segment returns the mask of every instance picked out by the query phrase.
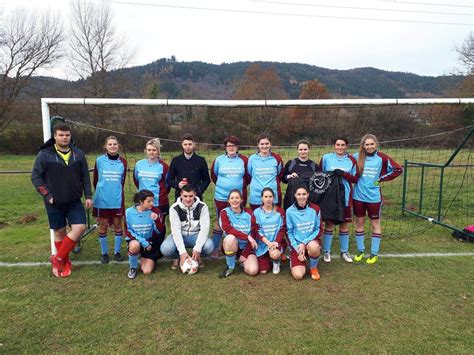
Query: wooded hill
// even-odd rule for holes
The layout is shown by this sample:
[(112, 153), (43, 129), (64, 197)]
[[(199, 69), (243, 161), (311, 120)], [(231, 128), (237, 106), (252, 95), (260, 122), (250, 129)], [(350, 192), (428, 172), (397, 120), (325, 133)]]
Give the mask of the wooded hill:
[[(224, 99), (231, 99), (239, 82), (243, 77), (246, 70), (253, 62), (224, 63), (219, 65), (197, 62), (177, 62), (174, 58), (168, 59), (163, 58), (149, 64), (122, 69), (110, 73), (109, 79), (113, 88), (107, 96), (112, 97), (149, 98)], [(274, 67), (290, 99), (297, 99), (301, 91), (301, 87), (304, 82), (315, 79), (325, 85), (333, 97), (338, 98), (356, 97), (365, 98), (396, 98), (446, 96), (446, 92), (457, 87), (464, 77), (460, 76), (422, 76), (410, 73), (385, 71), (373, 68), (359, 68), (348, 70), (335, 70), (304, 64), (295, 63), (257, 62), (263, 69)], [(43, 96), (84, 96), (83, 81), (70, 82), (57, 79), (40, 77), (35, 78), (30, 93), (36, 96), (41, 92)]]

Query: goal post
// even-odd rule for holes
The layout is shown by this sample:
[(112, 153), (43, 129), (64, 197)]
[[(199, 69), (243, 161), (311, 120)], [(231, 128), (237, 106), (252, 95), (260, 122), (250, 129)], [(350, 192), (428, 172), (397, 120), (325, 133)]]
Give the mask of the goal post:
[[(394, 149), (404, 149), (411, 146), (410, 157), (405, 158), (402, 153), (398, 154), (400, 166), (406, 160), (430, 163), (431, 152), (423, 157), (420, 148), (427, 141), (435, 152), (437, 150), (432, 137), (448, 136), (454, 132), (461, 134), (473, 122), (468, 120), (464, 126), (444, 126), (450, 119), (449, 110), (437, 110), (433, 107), (459, 108), (457, 115), (464, 108), (474, 106), (474, 98), (351, 99), (291, 100), (194, 100), (172, 99), (130, 99), (108, 98), (41, 98), (43, 141), (51, 139), (51, 107), (60, 107), (67, 106), (115, 108), (161, 107), (161, 114), (171, 116), (167, 110), (193, 108), (191, 114), (183, 114), (183, 120), (203, 112), (194, 112), (207, 109), (207, 119), (198, 119), (193, 127), (208, 126), (208, 137), (202, 135), (199, 144), (212, 149), (220, 144), (210, 141), (212, 136), (224, 137), (222, 133), (227, 132), (238, 135), (242, 132), (239, 125), (246, 129), (247, 135), (243, 142), (248, 144), (240, 147), (255, 147), (253, 140), (257, 134), (271, 127), (274, 123), (272, 115), (285, 116), (277, 122), (284, 125), (278, 129), (286, 132), (285, 142), (292, 145), (279, 145), (276, 149), (293, 147), (294, 142), (303, 137), (309, 137), (313, 142), (321, 139), (321, 134), (312, 136), (309, 127), (313, 126), (328, 137), (336, 135), (350, 135), (359, 139), (365, 133), (372, 133), (385, 137), (386, 130), (394, 130), (387, 140), (381, 142), (383, 150), (387, 147)], [(404, 208), (410, 210), (410, 202), (406, 195), (408, 186), (414, 183), (411, 178), (406, 178), (392, 189), (399, 189), (390, 196), (393, 210), (401, 215)], [(145, 124), (124, 124), (120, 134), (142, 138), (156, 136), (164, 141), (172, 142), (178, 147), (177, 138), (174, 140), (164, 134), (158, 137), (155, 133), (145, 133), (131, 132), (132, 128), (140, 127), (143, 131)], [(91, 130), (100, 130), (116, 133), (120, 126), (102, 126), (95, 124), (92, 117), (88, 123), (77, 122)], [(326, 139), (326, 144), (315, 145), (319, 154), (332, 148)], [(304, 129), (292, 137), (292, 130), (296, 124), (302, 125)], [(391, 125), (383, 123), (386, 116), (395, 121), (399, 119), (401, 123)], [(417, 126), (416, 133), (403, 125), (415, 122)], [(51, 229), (51, 249), (54, 254), (54, 233)], [(255, 125), (251, 123), (259, 118), (265, 125)], [(168, 117), (167, 125), (175, 125), (173, 117)], [(434, 163), (445, 162), (444, 156), (436, 158)], [(407, 131), (419, 136), (404, 137)], [(367, 124), (367, 116), (371, 116), (372, 124)], [(237, 114), (227, 114), (231, 110), (238, 110)], [(288, 160), (293, 152), (282, 158)], [(260, 115), (257, 119), (248, 113)], [(54, 114), (63, 116), (55, 109)], [(220, 121), (224, 115), (227, 122)], [(255, 113), (247, 110), (262, 110)], [(290, 120), (299, 119), (298, 124)], [(391, 224), (395, 225), (400, 221), (396, 220)], [(414, 230), (407, 227), (407, 233)], [(401, 112), (397, 112), (398, 108), (403, 108)], [(387, 186), (395, 186), (392, 182)], [(75, 117), (72, 112), (69, 117)], [(242, 123), (237, 121), (248, 120)], [(344, 126), (349, 121), (350, 125)]]

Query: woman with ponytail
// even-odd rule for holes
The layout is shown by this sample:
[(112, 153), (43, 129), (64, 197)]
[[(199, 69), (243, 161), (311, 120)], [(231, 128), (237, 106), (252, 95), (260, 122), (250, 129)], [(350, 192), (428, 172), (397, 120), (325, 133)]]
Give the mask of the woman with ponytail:
[(357, 166), (359, 174), (359, 178), (354, 187), (353, 194), (353, 211), (356, 218), (356, 239), (358, 254), (354, 257), (354, 261), (358, 262), (362, 261), (365, 255), (365, 246), (364, 241), (365, 237), (364, 224), (366, 214), (369, 217), (372, 229), (372, 236), (370, 256), (365, 260), (369, 264), (375, 264), (378, 260), (378, 254), (382, 235), (381, 220), (381, 209), (383, 202), (381, 192), (380, 183), (392, 180), (402, 173), (402, 168), (392, 158), (378, 150), (379, 144), (377, 138), (371, 134), (366, 134), (361, 139), (359, 152), (353, 155), (357, 162)]

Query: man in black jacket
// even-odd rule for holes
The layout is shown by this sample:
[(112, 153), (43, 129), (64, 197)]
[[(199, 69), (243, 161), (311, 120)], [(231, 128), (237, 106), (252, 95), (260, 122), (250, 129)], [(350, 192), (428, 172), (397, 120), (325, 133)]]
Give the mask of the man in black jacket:
[(194, 187), (196, 191), (196, 195), (203, 201), (203, 195), (210, 183), (210, 177), (207, 163), (205, 159), (195, 153), (195, 144), (193, 136), (188, 133), (183, 136), (182, 143), (183, 154), (173, 158), (170, 165), (167, 180), (167, 185), (175, 189), (175, 198), (177, 199), (180, 195), (181, 188), (188, 184)]
[[(86, 220), (85, 211), (81, 201), (83, 193), (86, 198), (85, 204), (88, 209), (92, 207), (92, 200), (91, 183), (86, 158), (82, 151), (71, 145), (71, 128), (65, 124), (59, 124), (54, 127), (54, 137), (49, 140), (42, 145), (35, 161), (31, 178), (32, 182), (39, 194), (43, 197), (50, 226), (54, 231), (55, 237), (54, 243), (58, 253), (51, 257), (53, 275), (57, 277), (68, 277), (71, 273), (71, 263), (68, 256), (86, 228)], [(69, 223), (70, 230), (66, 235), (66, 227)]]

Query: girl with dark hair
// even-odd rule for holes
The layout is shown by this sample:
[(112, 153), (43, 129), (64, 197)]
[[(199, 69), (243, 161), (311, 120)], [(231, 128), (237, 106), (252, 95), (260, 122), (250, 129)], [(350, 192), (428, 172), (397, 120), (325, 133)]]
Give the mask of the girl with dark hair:
[(261, 205), (261, 193), (264, 187), (268, 187), (275, 191), (274, 203), (279, 206), (281, 206), (282, 199), (281, 194), (280, 182), (283, 176), (283, 165), (281, 157), (278, 154), (271, 152), (271, 135), (263, 133), (258, 136), (257, 142), (258, 146), (258, 152), (250, 156), (248, 162), (247, 171), (250, 178), (250, 186), (249, 201), (251, 209), (254, 210)]
[(226, 269), (218, 276), (225, 279), (234, 273), (236, 258), (243, 264), (244, 270), (247, 274), (254, 276), (258, 273), (258, 263), (255, 251), (257, 244), (251, 233), (251, 218), (252, 214), (251, 210), (243, 208), (243, 196), (239, 189), (233, 189), (228, 196), (228, 200), (229, 206), (222, 210), (219, 221), (221, 227), (224, 232), (225, 236), (223, 240), (222, 247), (226, 260)]
[(382, 198), (380, 184), (382, 182), (393, 180), (402, 173), (402, 169), (391, 157), (378, 151), (378, 140), (373, 134), (366, 134), (361, 138), (359, 153), (354, 154), (354, 158), (357, 160), (357, 165), (360, 177), (354, 187), (353, 194), (353, 210), (356, 217), (356, 239), (358, 254), (353, 258), (357, 262), (362, 261), (365, 255), (365, 246), (364, 242), (365, 236), (364, 227), (365, 217), (367, 213), (371, 223), (372, 231), (371, 252), (366, 261), (369, 265), (378, 262), (378, 255), (382, 234), (381, 219)]
[(289, 160), (285, 165), (282, 178), (282, 182), (288, 185), (285, 196), (283, 205), (285, 210), (294, 203), (294, 192), (292, 187), (295, 187), (308, 180), (315, 171), (319, 170), (318, 164), (309, 158), (310, 150), (311, 146), (308, 140), (304, 139), (298, 141), (296, 145), (297, 149), (297, 158)]
[(235, 136), (227, 136), (224, 140), (225, 153), (216, 157), (211, 167), (211, 179), (215, 184), (214, 203), (216, 210), (216, 220), (214, 225), (212, 238), (215, 249), (210, 258), (217, 259), (222, 235), (222, 231), (219, 225), (219, 217), (222, 210), (228, 206), (228, 197), (231, 190), (236, 189), (241, 192), (243, 200), (244, 207), (246, 203), (248, 176), (246, 170), (247, 169), (248, 157), (241, 155), (238, 151), (240, 140)]
[(254, 210), (252, 218), (252, 233), (257, 242), (256, 254), (258, 261), (260, 273), (267, 273), (272, 267), (274, 275), (280, 273), (280, 259), (286, 247), (286, 242), (284, 239), (286, 231), (285, 211), (274, 204), (274, 191), (268, 187), (263, 189), (261, 195), (262, 205)]
[(288, 237), (291, 248), (290, 262), (291, 260), (291, 272), (294, 279), (298, 280), (302, 279), (306, 273), (306, 261), (309, 257), (310, 265), (310, 275), (313, 280), (320, 280), (320, 275), (318, 269), (318, 264), (321, 247), (320, 239), (323, 232), (323, 228), (321, 222), (321, 215), (319, 207), (315, 204), (309, 203), (309, 191), (307, 186), (301, 186), (296, 189), (295, 196), (296, 202), (286, 210), (286, 222)]
[(141, 255), (141, 269), (144, 274), (149, 274), (154, 270), (156, 261), (161, 256), (160, 247), (166, 233), (166, 229), (163, 215), (159, 209), (153, 207), (154, 199), (154, 194), (148, 190), (141, 190), (134, 195), (133, 199), (135, 206), (127, 209), (125, 215), (128, 250), (130, 269), (128, 273), (128, 278), (133, 279), (136, 277), (138, 270), (138, 256)]
[(93, 216), (98, 218), (99, 225), (98, 230), (101, 253), (101, 262), (105, 264), (109, 263), (107, 230), (109, 225), (112, 225), (115, 233), (114, 254), (115, 261), (124, 261), (120, 252), (123, 232), (122, 227), (122, 221), (124, 210), (124, 185), (126, 177), (127, 167), (127, 161), (119, 155), (120, 145), (117, 138), (111, 135), (105, 139), (104, 149), (106, 154), (97, 157), (93, 174), (93, 183), (95, 190)]
[[(320, 164), (321, 170), (327, 172), (332, 171), (343, 176), (343, 180), (345, 196), (344, 221), (339, 226), (340, 257), (345, 261), (349, 263), (354, 262), (349, 252), (349, 226), (352, 221), (352, 187), (351, 183), (356, 183), (358, 179), (357, 166), (357, 161), (353, 156), (347, 153), (349, 143), (347, 138), (343, 137), (338, 137), (333, 140), (334, 152), (323, 155)], [(327, 219), (325, 223), (323, 242), (324, 255), (323, 260), (328, 263), (331, 262), (331, 247), (335, 225), (334, 221)]]

